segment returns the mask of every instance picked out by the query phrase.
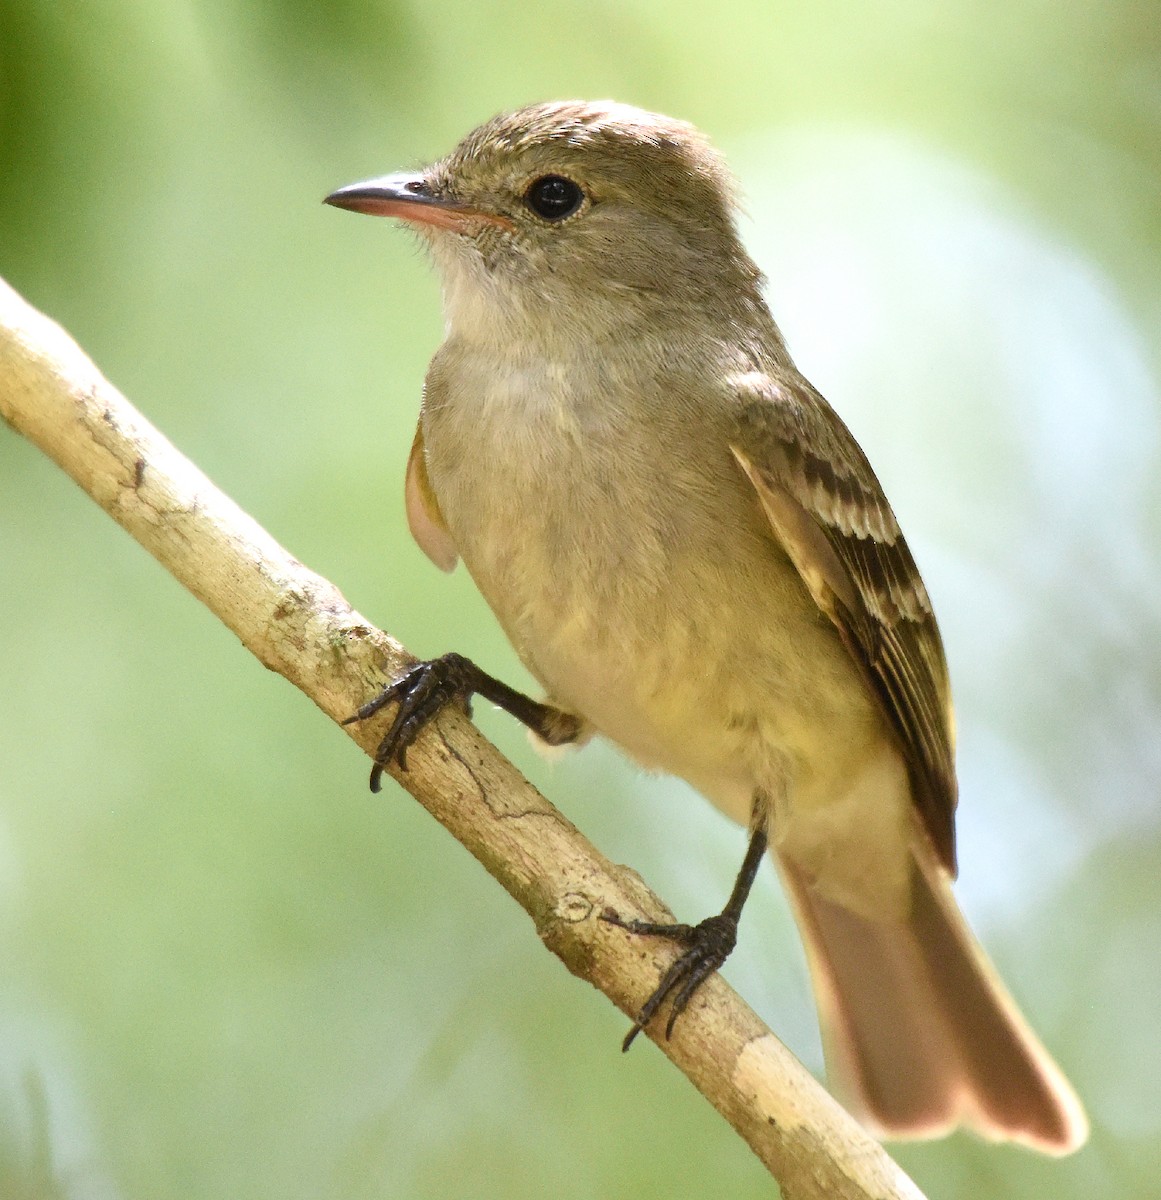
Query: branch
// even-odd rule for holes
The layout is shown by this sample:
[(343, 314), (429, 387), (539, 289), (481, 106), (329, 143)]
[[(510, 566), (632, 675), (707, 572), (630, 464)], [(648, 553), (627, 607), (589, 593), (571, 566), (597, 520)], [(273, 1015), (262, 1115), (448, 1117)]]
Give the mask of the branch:
[[(335, 722), (350, 714), (381, 682), (413, 661), (399, 644), (353, 611), (336, 588), (293, 558), (136, 412), (60, 327), (32, 308), (0, 279), (0, 416), (48, 455), (228, 627), (261, 662), (293, 683)], [(541, 939), (573, 973), (595, 985), (626, 1014), (634, 1014), (675, 952), (662, 943), (634, 938), (597, 918), (605, 908), (655, 922), (673, 917), (633, 873), (608, 862), (459, 712), (444, 711), (409, 751), (407, 772), (391, 771), (397, 780), (482, 863), (531, 916)], [(923, 1200), (918, 1190), (886, 1154), (815, 1081), (720, 977), (706, 982), (668, 1041), (655, 1027), (648, 1034), (741, 1135), (779, 1182), (787, 1200)], [(371, 754), (384, 728), (379, 720), (346, 731)]]

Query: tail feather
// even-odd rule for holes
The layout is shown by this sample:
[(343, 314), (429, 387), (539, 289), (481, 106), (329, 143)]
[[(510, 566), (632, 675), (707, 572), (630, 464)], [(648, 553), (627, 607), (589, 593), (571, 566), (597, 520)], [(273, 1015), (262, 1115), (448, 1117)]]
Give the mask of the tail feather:
[(804, 932), (832, 1088), (854, 1113), (884, 1136), (902, 1138), (935, 1137), (962, 1123), (989, 1139), (1017, 1141), (1053, 1155), (1068, 1154), (1084, 1143), (1089, 1128), (1082, 1107), (1070, 1085), (1021, 1016), (957, 908), (946, 873), (935, 864), (914, 866), (910, 918), (901, 922), (871, 920), (819, 895), (792, 861), (780, 855), (779, 865)]

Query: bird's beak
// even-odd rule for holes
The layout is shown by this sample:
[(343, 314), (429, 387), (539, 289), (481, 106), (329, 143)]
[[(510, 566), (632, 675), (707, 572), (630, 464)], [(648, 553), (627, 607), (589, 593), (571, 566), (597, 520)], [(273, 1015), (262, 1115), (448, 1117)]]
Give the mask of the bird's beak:
[(344, 186), (325, 197), (324, 203), (364, 214), (398, 218), (421, 225), (463, 232), (482, 223), (508, 229), (514, 227), (509, 219), (498, 214), (486, 212), (434, 193), (422, 175), (396, 174)]

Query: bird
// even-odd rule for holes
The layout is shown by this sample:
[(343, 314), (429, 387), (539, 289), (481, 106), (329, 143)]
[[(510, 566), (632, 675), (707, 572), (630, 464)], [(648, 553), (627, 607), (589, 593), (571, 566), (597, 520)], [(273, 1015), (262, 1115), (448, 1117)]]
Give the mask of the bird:
[(425, 242), (440, 276), (446, 335), (430, 362), (404, 487), (409, 528), (422, 550), (444, 572), (462, 561), (545, 698), (523, 695), (455, 651), (415, 665), (351, 715), (354, 722), (395, 704), (395, 717), (375, 756), (371, 787), (444, 706), (478, 695), (510, 712), (545, 746), (579, 745), (599, 734), (647, 769), (679, 776), (750, 832), (743, 865), (723, 910), (692, 926), (605, 917), (632, 936), (669, 938), (682, 950), (638, 1014), (624, 1047), (669, 1004), (665, 1034), (735, 945), (742, 910), (761, 862), (773, 858), (805, 942), (831, 1090), (882, 1138), (931, 1138), (963, 1125), (987, 1139), (1013, 1141), (1054, 1156), (1071, 1153), (1087, 1139), (1087, 1118), (1074, 1090), (1018, 1010), (959, 910), (950, 885), (956, 873), (954, 721), (946, 659), (929, 595), (878, 478), (845, 423), (796, 367), (764, 298), (765, 280), (739, 238), (737, 187), (722, 157), (692, 124), (616, 102), (568, 100), (532, 105), (488, 119), (433, 165), (341, 187), (325, 198), (334, 207), (401, 220)]

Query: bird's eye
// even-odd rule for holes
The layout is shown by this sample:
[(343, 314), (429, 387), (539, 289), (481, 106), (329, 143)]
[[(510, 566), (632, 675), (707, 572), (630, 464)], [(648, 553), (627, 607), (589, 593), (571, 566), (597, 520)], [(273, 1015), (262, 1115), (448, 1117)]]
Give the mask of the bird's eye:
[(532, 181), (525, 194), (525, 201), (535, 214), (549, 221), (557, 221), (569, 216), (577, 210), (584, 201), (584, 193), (576, 183), (562, 176), (556, 175), (546, 175)]

